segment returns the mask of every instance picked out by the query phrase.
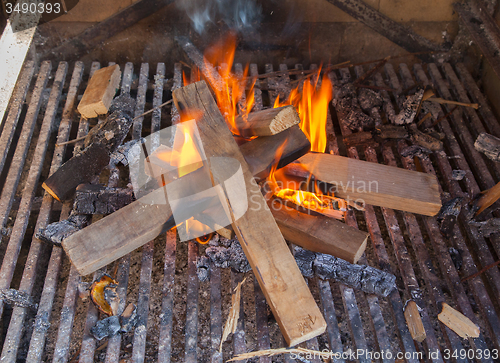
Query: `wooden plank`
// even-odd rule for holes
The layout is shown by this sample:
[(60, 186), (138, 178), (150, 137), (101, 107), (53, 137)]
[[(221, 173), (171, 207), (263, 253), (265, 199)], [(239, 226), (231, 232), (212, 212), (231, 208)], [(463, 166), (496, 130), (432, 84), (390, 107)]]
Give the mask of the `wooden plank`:
[(293, 106), (283, 106), (285, 107), (272, 108), (255, 112), (252, 112), (245, 116), (240, 115), (235, 119), (236, 127), (242, 137), (263, 136), (268, 136), (277, 134), (291, 127), (300, 123), (300, 118), (297, 112)]
[(474, 324), (471, 320), (458, 311), (454, 309), (446, 303), (442, 303), (442, 310), (438, 317), (439, 321), (440, 321), (464, 339), (469, 337), (473, 337), (477, 338), (480, 334), (480, 330), (478, 326)]
[(329, 217), (318, 215), (314, 216), (283, 206), (280, 209), (271, 204), (270, 208), (279, 228), (285, 239), (293, 243), (311, 251), (329, 254), (347, 261), (351, 263), (356, 263), (365, 251), (368, 234)]
[[(324, 332), (326, 328), (326, 323), (307, 286), (270, 212), (258, 186), (254, 181), (246, 162), (231, 134), (205, 82), (198, 82), (173, 92), (173, 96), (176, 106), (180, 112), (203, 109), (205, 113), (197, 123), (207, 158), (228, 157), (236, 159), (241, 165), (246, 185), (247, 198), (252, 201), (254, 208), (249, 208), (243, 216), (231, 224), (252, 267), (274, 315), (288, 344), (295, 345), (307, 340)], [(212, 162), (211, 169), (213, 180), (222, 183), (231, 176), (227, 168), (217, 166)]]
[(297, 160), (318, 179), (331, 184), (335, 186), (335, 195), (341, 198), (353, 200), (362, 200), (367, 204), (432, 216), (438, 213), (441, 207), (441, 203), (437, 178), (433, 175), (411, 171), (393, 167), (329, 154), (309, 153)]
[(276, 162), (278, 150), (280, 150), (279, 160), (277, 168), (283, 167), (289, 163), (306, 154), (310, 149), (310, 142), (297, 124), (288, 129), (276, 135), (259, 137), (240, 146), (240, 148), (251, 171), (256, 179), (264, 179), (268, 176), (271, 169)]
[(89, 83), (79, 104), (77, 109), (84, 118), (93, 118), (107, 113), (117, 89), (118, 89), (121, 77), (121, 73), (119, 65), (114, 65), (97, 70), (89, 82)]

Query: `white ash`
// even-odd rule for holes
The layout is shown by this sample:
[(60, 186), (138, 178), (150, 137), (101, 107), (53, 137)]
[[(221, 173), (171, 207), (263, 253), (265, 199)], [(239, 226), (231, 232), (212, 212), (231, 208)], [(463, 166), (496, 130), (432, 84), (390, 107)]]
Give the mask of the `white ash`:
[(303, 276), (310, 278), (314, 276), (313, 264), (316, 257), (316, 253), (299, 247), (295, 245), (294, 252), (294, 256), (298, 266)]
[(199, 256), (197, 260), (197, 273), (198, 279), (202, 282), (208, 281), (210, 277), (210, 258), (206, 256)]
[(120, 331), (123, 333), (127, 333), (129, 332), (137, 325), (139, 318), (137, 314), (137, 307), (134, 303), (130, 303), (119, 318), (121, 327)]
[(413, 123), (415, 117), (422, 100), (424, 93), (424, 89), (419, 89), (414, 95), (408, 96), (403, 105), (400, 113), (396, 117), (394, 121), (395, 125), (404, 125), (408, 124)]
[(30, 308), (37, 309), (38, 305), (34, 302), (32, 296), (31, 296), (25, 292), (14, 289), (6, 289), (4, 290), (0, 290), (0, 296), (4, 302), (8, 303), (7, 304), (25, 308)]
[(119, 317), (114, 315), (101, 320), (100, 320), (90, 329), (90, 333), (96, 338), (94, 339), (101, 340), (107, 337), (110, 337), (120, 332), (121, 327)]
[(245, 255), (237, 238), (230, 240), (219, 236), (219, 244), (223, 245), (208, 247), (205, 251), (206, 256), (208, 256), (213, 264), (218, 267), (225, 268), (230, 267), (239, 272), (244, 273), (250, 271), (251, 268)]

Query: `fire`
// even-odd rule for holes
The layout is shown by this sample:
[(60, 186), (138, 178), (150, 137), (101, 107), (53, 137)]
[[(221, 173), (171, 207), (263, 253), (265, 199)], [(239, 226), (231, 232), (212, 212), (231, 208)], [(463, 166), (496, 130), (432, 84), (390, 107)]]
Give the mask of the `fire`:
[(324, 152), (326, 148), (326, 125), (328, 109), (328, 105), (332, 98), (332, 85), (327, 75), (324, 75), (320, 87), (318, 84), (320, 68), (318, 72), (317, 82), (305, 81), (301, 93), (298, 86), (291, 91), (287, 100), (280, 102), (278, 97), (275, 102), (274, 107), (279, 107), (287, 105), (293, 105), (297, 110), (301, 119), (300, 126), (301, 129), (311, 142), (311, 151)]

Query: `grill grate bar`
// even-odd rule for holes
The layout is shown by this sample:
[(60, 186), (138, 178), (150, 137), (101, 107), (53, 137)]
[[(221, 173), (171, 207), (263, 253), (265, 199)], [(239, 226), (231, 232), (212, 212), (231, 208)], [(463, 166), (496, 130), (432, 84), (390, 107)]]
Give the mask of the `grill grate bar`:
[[(83, 71), (83, 64), (79, 61), (75, 66), (71, 80), (68, 93), (62, 115), (62, 119), (59, 126), (58, 142), (63, 142), (68, 140), (71, 127), (71, 114), (74, 108), (77, 94)], [(15, 359), (20, 341), (27, 309), (20, 307), (14, 307), (3, 349), (2, 360), (10, 361)], [(32, 239), (29, 253), (24, 268), (19, 290), (31, 295), (35, 281), (38, 258), (45, 246), (39, 241)], [(44, 193), (43, 201), (39, 213), (35, 231), (45, 227), (49, 221), (52, 203), (52, 198), (49, 193)], [(52, 173), (61, 165), (65, 147), (63, 146), (56, 148), (52, 161), (50, 173)], [(65, 204), (60, 218), (66, 218), (69, 213), (69, 209), (67, 204)], [(39, 313), (43, 311), (42, 307), (45, 301), (40, 301)], [(44, 322), (38, 320), (39, 324)], [(60, 249), (55, 246), (54, 249)]]
[[(26, 180), (18, 213), (4, 256), (0, 273), (0, 289), (8, 289), (11, 283), (24, 235), (26, 231), (31, 210), (31, 207), (41, 173), (50, 135), (50, 132), (53, 125), (61, 96), (62, 89), (67, 69), (67, 63), (61, 62), (58, 68), (42, 124), (36, 147), (28, 176)], [(3, 311), (4, 303), (2, 299), (0, 302), (0, 315)]]
[(32, 61), (27, 61), (25, 64), (13, 93), (9, 112), (5, 121), (3, 124), (2, 133), (0, 137), (0, 155), (2, 155), (0, 161), (0, 173), (3, 171), (9, 148), (13, 139), (14, 135), (29, 88), (35, 69), (35, 63)]

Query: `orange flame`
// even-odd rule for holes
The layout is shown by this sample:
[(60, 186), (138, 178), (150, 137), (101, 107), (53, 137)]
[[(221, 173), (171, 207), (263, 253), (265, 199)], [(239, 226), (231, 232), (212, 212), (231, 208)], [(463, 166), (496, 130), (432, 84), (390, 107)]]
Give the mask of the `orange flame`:
[[(321, 152), (325, 151), (327, 142), (326, 131), (326, 125), (328, 110), (328, 105), (332, 98), (332, 84), (327, 75), (323, 75), (321, 85), (318, 90), (317, 82), (305, 81), (301, 93), (298, 86), (291, 91), (288, 99), (283, 102), (279, 102), (279, 97), (277, 97), (274, 106), (275, 108), (287, 105), (291, 105), (295, 106), (299, 114), (301, 121), (299, 125), (301, 129), (311, 142), (311, 151)], [(319, 80), (320, 68), (318, 71), (317, 79)]]

